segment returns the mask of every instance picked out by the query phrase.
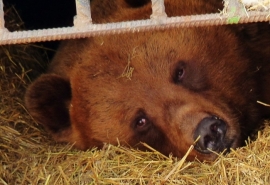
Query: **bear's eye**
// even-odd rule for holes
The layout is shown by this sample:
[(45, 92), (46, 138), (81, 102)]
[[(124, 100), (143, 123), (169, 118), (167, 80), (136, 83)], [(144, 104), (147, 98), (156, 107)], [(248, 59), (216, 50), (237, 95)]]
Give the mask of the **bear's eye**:
[(141, 128), (145, 126), (146, 125), (147, 125), (148, 120), (147, 119), (143, 117), (144, 118), (139, 118), (136, 124), (137, 129), (138, 128)]
[(145, 132), (149, 129), (151, 124), (150, 123), (149, 119), (147, 117), (143, 116), (141, 118), (140, 116), (137, 120), (136, 118), (135, 125), (135, 130), (138, 132)]
[(182, 82), (185, 75), (185, 63), (181, 61), (180, 61), (177, 65), (174, 71), (173, 75), (173, 79), (174, 83), (175, 83), (177, 84)]
[(183, 68), (179, 68), (175, 71), (174, 78), (174, 83), (176, 83), (177, 84), (182, 82), (185, 75), (185, 69)]
[(184, 76), (184, 72), (185, 72), (183, 68), (182, 69), (178, 69), (176, 72), (176, 80), (177, 82), (181, 82)]
[(138, 133), (143, 133), (148, 132), (152, 125), (152, 122), (151, 121), (143, 109), (139, 109), (134, 116), (133, 120), (131, 125), (132, 125), (133, 130)]

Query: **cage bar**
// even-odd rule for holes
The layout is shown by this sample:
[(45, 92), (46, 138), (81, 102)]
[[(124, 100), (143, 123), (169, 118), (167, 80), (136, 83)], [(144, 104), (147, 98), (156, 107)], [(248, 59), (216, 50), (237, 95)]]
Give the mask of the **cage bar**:
[(90, 4), (90, 0), (76, 0), (76, 8), (77, 14), (74, 18), (74, 26), (77, 27), (84, 27), (92, 23), (91, 14)]
[(102, 24), (92, 24), (90, 5), (90, 0), (76, 0), (76, 6), (77, 14), (74, 19), (74, 27), (52, 28), (40, 30), (19, 31), (9, 32), (4, 26), (4, 21), (3, 2), (0, 0), (0, 45), (36, 42), (68, 39), (83, 38), (92, 36), (130, 32), (137, 32), (158, 29), (166, 29), (172, 27), (184, 27), (201, 26), (218, 25), (257, 22), (270, 21), (270, 0), (264, 0), (267, 4), (258, 10), (250, 9), (253, 11), (247, 11), (246, 8), (250, 8), (241, 3), (237, 0), (230, 0), (224, 1), (224, 8), (220, 13), (199, 15), (168, 17), (165, 12), (164, 0), (152, 0), (152, 14), (149, 19), (145, 20), (123, 22)]
[(4, 12), (3, 8), (4, 6), (4, 5), (2, 0), (0, 2), (0, 34), (5, 31), (7, 31), (7, 29), (5, 27)]
[(165, 9), (164, 0), (152, 0), (152, 12), (151, 19), (166, 18), (167, 16), (166, 12), (165, 14)]

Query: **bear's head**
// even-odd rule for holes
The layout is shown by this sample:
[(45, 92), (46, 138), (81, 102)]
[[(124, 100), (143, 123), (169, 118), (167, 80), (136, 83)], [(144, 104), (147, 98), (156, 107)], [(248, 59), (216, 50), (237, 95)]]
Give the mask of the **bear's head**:
[[(65, 49), (74, 65), (66, 76), (51, 73), (42, 75), (29, 88), (26, 94), (26, 106), (35, 120), (45, 126), (57, 141), (74, 143), (77, 148), (86, 149), (96, 146), (101, 148), (104, 143), (121, 144), (144, 149), (139, 142), (144, 142), (166, 155), (172, 154), (179, 157), (183, 156), (190, 146), (194, 144), (195, 148), (189, 155), (189, 159), (196, 157), (201, 160), (212, 160), (217, 156), (213, 152), (222, 152), (240, 146), (258, 121), (258, 109), (256, 101), (258, 97), (256, 82), (256, 68), (244, 55), (238, 40), (226, 26), (215, 27), (185, 28), (162, 31), (154, 31), (97, 37), (78, 45), (71, 44)], [(58, 56), (55, 60), (62, 60)]]

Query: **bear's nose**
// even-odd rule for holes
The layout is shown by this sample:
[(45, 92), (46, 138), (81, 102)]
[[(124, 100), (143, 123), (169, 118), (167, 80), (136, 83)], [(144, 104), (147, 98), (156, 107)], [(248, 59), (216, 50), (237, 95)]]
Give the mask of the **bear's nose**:
[(212, 152), (209, 150), (220, 152), (224, 150), (225, 148), (223, 140), (227, 130), (227, 126), (225, 122), (221, 119), (215, 116), (210, 116), (212, 117), (207, 117), (203, 119), (200, 122), (197, 127), (194, 134), (194, 140), (197, 140), (199, 136), (200, 137), (198, 141), (196, 142), (195, 147), (196, 150), (202, 153), (208, 153)]

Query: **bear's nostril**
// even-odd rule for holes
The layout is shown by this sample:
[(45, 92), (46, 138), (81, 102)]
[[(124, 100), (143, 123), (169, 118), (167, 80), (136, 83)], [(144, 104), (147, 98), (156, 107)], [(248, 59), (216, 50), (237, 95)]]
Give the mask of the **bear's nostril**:
[(200, 137), (196, 143), (195, 145), (195, 149), (200, 152), (205, 153), (210, 153), (210, 150), (219, 152), (225, 149), (224, 142), (223, 140), (227, 130), (227, 126), (225, 122), (215, 116), (211, 117), (207, 117), (202, 120), (198, 125), (193, 136), (195, 141), (198, 137)]
[(217, 126), (218, 125), (214, 124), (210, 126), (211, 131), (216, 132), (217, 130)]

